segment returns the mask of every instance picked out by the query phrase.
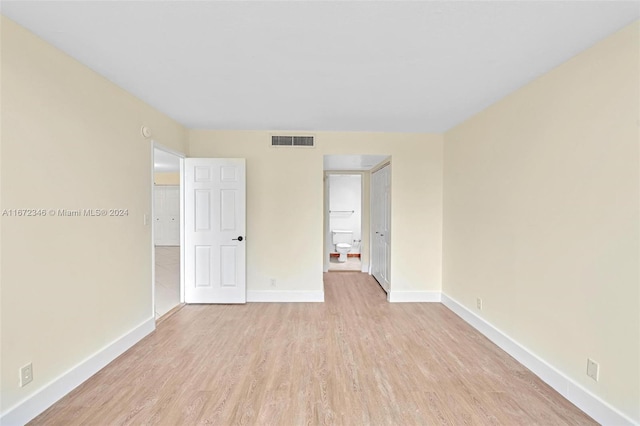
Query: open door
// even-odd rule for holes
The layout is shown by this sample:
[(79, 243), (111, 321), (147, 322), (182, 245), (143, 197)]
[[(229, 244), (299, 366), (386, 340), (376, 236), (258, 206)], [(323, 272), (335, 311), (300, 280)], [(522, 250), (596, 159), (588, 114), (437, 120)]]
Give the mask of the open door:
[(184, 205), (185, 271), (184, 294), (186, 303), (246, 303), (246, 190), (245, 159), (186, 158), (184, 162), (184, 182), (185, 194)]

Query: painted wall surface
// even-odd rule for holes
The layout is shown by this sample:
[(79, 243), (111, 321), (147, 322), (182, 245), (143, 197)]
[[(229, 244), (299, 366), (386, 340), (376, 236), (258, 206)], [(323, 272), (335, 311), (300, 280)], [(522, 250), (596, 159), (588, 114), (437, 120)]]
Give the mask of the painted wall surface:
[(392, 232), (391, 283), (392, 291), (439, 291), (441, 287), (442, 183), (442, 136), (427, 134), (316, 132), (316, 148), (276, 148), (270, 146), (270, 131), (227, 131), (193, 130), (189, 132), (189, 155), (195, 157), (242, 157), (247, 159), (247, 290), (272, 290), (269, 278), (276, 278), (278, 290), (322, 291), (323, 259), (323, 155), (375, 154), (392, 156)]
[[(361, 204), (362, 182), (361, 175), (335, 174), (329, 174), (329, 208), (330, 212), (329, 221), (329, 230), (344, 230), (352, 232), (351, 243), (352, 247), (349, 253), (355, 254), (360, 253), (361, 239), (361, 219), (362, 213)], [(332, 252), (336, 252), (335, 245), (332, 245)]]
[[(143, 224), (143, 214), (151, 214), (151, 142), (142, 138), (139, 130), (143, 124), (151, 128), (158, 141), (176, 151), (184, 151), (186, 135), (184, 128), (6, 18), (1, 17), (1, 71), (2, 209), (56, 209), (56, 216), (34, 217), (1, 217), (1, 389), (1, 408), (4, 412), (88, 357), (152, 317), (151, 270), (151, 226)], [(127, 209), (127, 215), (120, 217), (61, 217), (57, 209), (99, 209)], [(34, 381), (23, 388), (18, 387), (18, 369), (29, 362), (33, 363)]]
[(159, 185), (180, 185), (180, 173), (178, 172), (175, 173), (171, 172), (154, 172), (154, 184)]
[[(640, 272), (639, 93), (639, 26), (636, 22), (577, 56), (445, 134), (443, 291), (481, 316), (579, 384), (640, 423)], [(586, 376), (587, 356), (601, 363), (598, 383)], [(483, 299), (483, 311), (476, 310), (476, 296)]]

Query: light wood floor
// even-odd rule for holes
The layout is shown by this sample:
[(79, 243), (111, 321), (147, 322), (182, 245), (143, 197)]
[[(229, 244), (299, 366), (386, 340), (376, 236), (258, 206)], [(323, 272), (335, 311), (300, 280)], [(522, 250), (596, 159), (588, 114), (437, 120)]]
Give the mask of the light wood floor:
[(155, 246), (155, 304), (156, 320), (164, 315), (180, 303), (180, 246)]
[(31, 424), (56, 425), (110, 425), (133, 424), (187, 425), (205, 424), (218, 425), (252, 424), (265, 425), (403, 425), (424, 424), (483, 425), (582, 425), (595, 423), (517, 362), (478, 333), (441, 304), (388, 304), (379, 286), (366, 273), (325, 273), (325, 303), (307, 304), (254, 303), (243, 305), (194, 305), (185, 307), (159, 324), (156, 331), (34, 420)]

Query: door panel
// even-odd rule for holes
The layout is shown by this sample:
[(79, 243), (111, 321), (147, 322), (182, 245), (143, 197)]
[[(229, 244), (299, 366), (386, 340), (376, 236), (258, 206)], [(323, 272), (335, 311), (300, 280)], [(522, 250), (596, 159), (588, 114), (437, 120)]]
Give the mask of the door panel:
[(187, 158), (185, 164), (185, 303), (246, 303), (246, 251), (245, 228), (246, 216), (245, 159), (223, 159)]
[(176, 246), (180, 245), (180, 190), (178, 186), (154, 186), (154, 244), (158, 246)]
[(371, 225), (372, 233), (371, 237), (372, 245), (372, 274), (387, 293), (389, 291), (390, 281), (390, 171), (390, 167), (386, 166), (372, 174), (371, 189)]
[(196, 287), (211, 287), (211, 252), (212, 246), (203, 246), (195, 246), (195, 278), (194, 282)]

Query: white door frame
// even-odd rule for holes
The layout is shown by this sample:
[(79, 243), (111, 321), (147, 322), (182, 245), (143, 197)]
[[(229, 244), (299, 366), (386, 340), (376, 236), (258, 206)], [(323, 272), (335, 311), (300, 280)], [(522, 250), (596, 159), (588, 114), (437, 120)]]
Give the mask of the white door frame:
[(155, 310), (155, 237), (154, 223), (155, 211), (153, 196), (155, 177), (154, 163), (155, 149), (163, 151), (178, 157), (180, 165), (180, 183), (179, 187), (180, 195), (180, 279), (180, 297), (179, 302), (184, 303), (184, 207), (184, 181), (183, 177), (184, 171), (184, 158), (186, 157), (184, 153), (168, 148), (151, 139), (151, 212), (150, 216), (146, 216), (146, 223), (151, 225), (151, 282), (152, 304), (152, 316), (155, 320), (156, 315)]

